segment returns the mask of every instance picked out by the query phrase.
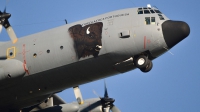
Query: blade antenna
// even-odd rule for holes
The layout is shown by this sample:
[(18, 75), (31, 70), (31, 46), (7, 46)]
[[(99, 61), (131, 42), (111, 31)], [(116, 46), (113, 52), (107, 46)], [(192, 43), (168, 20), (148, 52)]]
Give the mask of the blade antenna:
[(136, 6), (132, 0), (128, 0), (135, 6)]
[(65, 18), (65, 23), (68, 24), (67, 20)]
[(174, 55), (168, 48), (164, 47), (162, 48), (166, 49), (171, 55)]

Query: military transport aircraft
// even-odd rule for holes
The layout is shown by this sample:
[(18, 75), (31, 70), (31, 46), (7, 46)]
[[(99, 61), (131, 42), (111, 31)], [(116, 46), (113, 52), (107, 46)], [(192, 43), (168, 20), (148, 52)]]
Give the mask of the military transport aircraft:
[[(10, 36), (11, 41), (5, 42), (0, 42), (0, 112), (28, 112), (32, 111), (41, 112), (107, 112), (111, 111), (114, 112), (120, 112), (120, 110), (113, 104), (115, 99), (109, 98), (106, 86), (104, 97), (83, 100), (80, 90), (78, 86), (79, 85), (111, 76), (133, 70), (137, 68), (144, 72), (149, 72), (152, 68), (153, 65), (152, 60), (158, 57), (167, 51), (189, 35), (190, 29), (187, 23), (180, 21), (174, 21), (170, 20), (156, 8), (149, 5), (145, 7), (140, 7), (124, 9), (110, 12), (90, 18), (65, 25), (45, 31), (19, 38), (18, 39), (8, 20), (12, 14), (6, 12), (6, 10), (0, 13), (0, 29), (5, 28)], [(77, 102), (70, 103), (66, 103), (55, 94), (63, 90), (73, 87)]]

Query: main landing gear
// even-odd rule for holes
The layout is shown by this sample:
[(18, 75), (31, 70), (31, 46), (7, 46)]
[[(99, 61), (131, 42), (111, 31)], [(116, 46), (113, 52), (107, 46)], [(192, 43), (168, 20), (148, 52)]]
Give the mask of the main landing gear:
[(141, 71), (146, 73), (147, 72), (148, 72), (152, 69), (153, 65), (152, 61), (148, 59), (145, 55), (141, 55), (137, 57), (136, 58), (134, 61), (135, 66), (141, 70)]

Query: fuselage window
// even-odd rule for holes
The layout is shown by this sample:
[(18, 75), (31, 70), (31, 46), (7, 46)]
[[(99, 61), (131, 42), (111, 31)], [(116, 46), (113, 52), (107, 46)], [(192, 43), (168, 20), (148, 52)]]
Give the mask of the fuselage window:
[(155, 18), (156, 17), (151, 17), (151, 24), (154, 25), (156, 23)]
[(150, 25), (150, 17), (145, 17), (145, 23), (146, 25)]
[(151, 13), (155, 13), (154, 10), (150, 10)]
[(138, 14), (143, 14), (143, 10), (138, 10)]
[(160, 14), (158, 14), (158, 15), (160, 19), (161, 20), (165, 20), (163, 16)]
[(155, 10), (156, 13), (162, 13), (158, 10)]
[(150, 11), (148, 10), (144, 10), (144, 14), (150, 14)]

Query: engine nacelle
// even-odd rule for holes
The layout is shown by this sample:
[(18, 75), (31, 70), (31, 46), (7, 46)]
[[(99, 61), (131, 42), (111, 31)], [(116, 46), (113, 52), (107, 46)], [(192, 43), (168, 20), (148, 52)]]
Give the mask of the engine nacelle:
[(79, 110), (76, 112), (104, 112), (102, 110), (102, 106), (100, 98), (91, 98), (93, 99), (88, 99), (84, 101), (84, 104), (80, 105)]
[(50, 107), (36, 111), (33, 112), (78, 112), (79, 108), (79, 104), (77, 103), (69, 103), (70, 104), (55, 105), (57, 106)]
[(8, 60), (4, 60), (0, 61), (0, 84), (3, 85), (1, 84), (13, 83), (18, 80), (22, 78), (25, 74), (25, 71), (23, 63), (21, 61), (14, 59), (6, 59)]
[(94, 112), (103, 112), (102, 109), (102, 107), (101, 102), (99, 98), (95, 98), (91, 99), (88, 99), (84, 101), (84, 104), (80, 105), (76, 102), (71, 103), (67, 104), (64, 104), (51, 107), (37, 111), (35, 112), (91, 112), (89, 111)]

